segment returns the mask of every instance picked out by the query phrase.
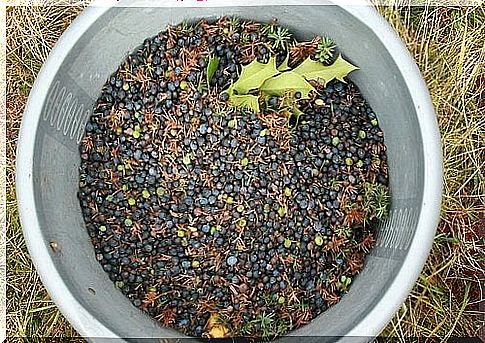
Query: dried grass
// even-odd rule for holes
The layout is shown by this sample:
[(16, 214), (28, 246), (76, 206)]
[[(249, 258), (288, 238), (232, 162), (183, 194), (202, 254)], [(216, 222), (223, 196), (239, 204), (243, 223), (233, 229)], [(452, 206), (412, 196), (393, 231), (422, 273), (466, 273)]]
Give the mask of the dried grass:
[(403, 343), (409, 336), (432, 337), (444, 340), (452, 336), (475, 337), (483, 325), (483, 309), (479, 309), (479, 302), (483, 302), (484, 291), (480, 282), (484, 275), (484, 247), (483, 243), (485, 203), (485, 115), (485, 10), (477, 8), (456, 9), (439, 7), (435, 8), (416, 8), (408, 9), (382, 8), (381, 12), (399, 33), (414, 57), (427, 83), (436, 110), (442, 141), (444, 160), (444, 189), (441, 220), (431, 253), (419, 279), (406, 301), (386, 329), (385, 334), (398, 337)]

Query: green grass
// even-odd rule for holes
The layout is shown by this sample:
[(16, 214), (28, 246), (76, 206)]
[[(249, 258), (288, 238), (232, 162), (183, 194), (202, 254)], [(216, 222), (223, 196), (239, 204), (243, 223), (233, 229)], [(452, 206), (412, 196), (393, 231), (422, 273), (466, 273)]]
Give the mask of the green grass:
[[(443, 340), (451, 336), (476, 336), (483, 322), (478, 304), (484, 298), (479, 286), (479, 278), (483, 276), (483, 224), (485, 209), (485, 179), (479, 170), (485, 170), (485, 115), (485, 38), (485, 11), (477, 8), (409, 8), (397, 9), (389, 7), (379, 9), (399, 34), (416, 61), (426, 81), (435, 106), (442, 139), (444, 160), (444, 192), (441, 220), (431, 254), (412, 292), (382, 334), (395, 337), (398, 341), (407, 342), (411, 336), (434, 337)], [(80, 11), (79, 7), (11, 7), (7, 9), (7, 248), (7, 337), (31, 336), (40, 337), (54, 337), (77, 336), (49, 298), (33, 267), (22, 236), (15, 202), (14, 169), (16, 141), (23, 108), (34, 79), (48, 53), (62, 32)]]

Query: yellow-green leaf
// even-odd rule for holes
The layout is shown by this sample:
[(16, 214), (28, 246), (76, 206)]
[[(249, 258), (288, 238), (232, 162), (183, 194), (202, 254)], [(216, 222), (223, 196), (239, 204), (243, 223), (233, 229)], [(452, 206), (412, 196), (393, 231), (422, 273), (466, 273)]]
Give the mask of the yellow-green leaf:
[(248, 65), (242, 67), (242, 71), (240, 76), (238, 80), (232, 85), (232, 90), (234, 90), (240, 95), (248, 94), (250, 90), (256, 89), (260, 88), (263, 83), (269, 78), (279, 73), (278, 69), (276, 67), (276, 62), (275, 57), (271, 57), (266, 65), (255, 60), (254, 60)]
[(290, 68), (288, 64), (289, 60), (289, 53), (286, 58), (282, 63), (277, 69), (281, 72), (287, 71), (291, 69)]
[(287, 92), (295, 93), (300, 91), (302, 99), (309, 98), (308, 94), (315, 88), (309, 83), (300, 75), (292, 71), (287, 71), (275, 77), (269, 79), (264, 82), (260, 89), (264, 93), (267, 95), (272, 95), (283, 96)]
[(307, 80), (313, 80), (321, 82), (325, 84), (330, 81), (334, 79), (344, 81), (344, 77), (345, 77), (351, 72), (359, 68), (344, 60), (340, 54), (335, 62), (331, 66), (326, 66), (320, 62), (313, 60), (309, 57), (296, 68), (292, 71), (304, 77)]
[(296, 118), (297, 118), (301, 115), (304, 114), (296, 105), (291, 108), (291, 111)]
[(254, 113), (259, 113), (260, 109), (259, 108), (259, 104), (258, 97), (254, 95), (237, 95), (233, 94), (231, 95), (230, 96), (230, 101), (235, 107), (248, 110)]

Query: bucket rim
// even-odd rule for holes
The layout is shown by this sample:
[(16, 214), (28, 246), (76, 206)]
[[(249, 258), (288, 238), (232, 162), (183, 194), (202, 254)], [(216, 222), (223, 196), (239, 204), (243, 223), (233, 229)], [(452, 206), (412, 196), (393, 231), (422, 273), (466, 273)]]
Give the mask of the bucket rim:
[[(365, 0), (347, 1), (330, 0), (328, 4), (338, 6), (365, 25), (379, 38), (396, 65), (406, 84), (416, 111), (423, 145), (424, 169), (423, 197), (416, 230), (401, 268), (387, 290), (383, 293), (380, 301), (346, 335), (356, 337), (373, 337), (378, 335), (406, 298), (418, 277), (430, 251), (439, 220), (442, 188), (443, 164), (439, 131), (435, 113), (428, 90), (416, 64), (400, 39), (383, 17)], [(35, 135), (41, 116), (41, 110), (58, 69), (77, 40), (101, 17), (113, 7), (124, 6), (124, 2), (96, 0), (81, 13), (59, 39), (40, 71), (32, 89), (25, 109), (19, 136), (16, 166), (16, 183), (19, 214), (26, 243), (34, 264), (48, 293), (64, 315), (77, 331), (84, 337), (102, 337), (121, 338), (100, 321), (77, 300), (63, 280), (49, 252), (49, 243), (44, 241), (36, 210), (36, 204), (34, 196), (33, 164), (35, 142)], [(227, 7), (285, 5), (322, 5), (322, 1), (247, 0), (242, 4), (230, 6), (223, 0), (212, 0), (209, 5), (202, 3), (206, 7)], [(178, 3), (174, 6), (172, 2), (158, 2), (154, 0), (144, 0), (135, 5), (173, 7), (180, 5), (185, 6), (190, 2)], [(363, 6), (353, 6), (357, 2)]]

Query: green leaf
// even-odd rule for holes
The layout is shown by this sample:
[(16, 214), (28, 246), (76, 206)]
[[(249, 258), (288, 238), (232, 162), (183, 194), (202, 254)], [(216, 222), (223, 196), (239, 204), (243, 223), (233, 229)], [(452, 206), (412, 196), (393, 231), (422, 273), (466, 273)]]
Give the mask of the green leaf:
[(351, 72), (359, 68), (344, 60), (340, 54), (335, 62), (331, 66), (326, 66), (320, 62), (313, 60), (309, 57), (296, 68), (292, 71), (304, 77), (307, 80), (323, 81), (324, 84), (334, 79), (336, 79), (344, 82), (344, 77), (348, 75)]
[(265, 81), (260, 90), (267, 95), (272, 95), (283, 96), (287, 92), (295, 93), (300, 91), (302, 99), (309, 98), (308, 94), (310, 91), (315, 90), (313, 86), (309, 83), (300, 75), (292, 71), (288, 71), (277, 76), (269, 79)]
[(282, 63), (277, 69), (278, 69), (278, 71), (282, 72), (290, 70), (290, 68), (288, 64), (289, 60), (289, 53), (286, 58)]
[(266, 80), (279, 73), (278, 69), (276, 67), (276, 61), (275, 57), (271, 57), (267, 64), (260, 63), (255, 58), (251, 63), (247, 65), (242, 67), (242, 71), (239, 79), (230, 87), (234, 90), (239, 94), (243, 95), (248, 94), (250, 90), (257, 89), (261, 87)]
[(210, 86), (210, 82), (212, 79), (219, 65), (219, 61), (218, 57), (213, 56), (209, 58), (209, 61), (207, 65), (207, 82), (208, 86)]
[(259, 103), (258, 97), (254, 95), (237, 95), (234, 94), (230, 95), (230, 100), (233, 105), (234, 106), (241, 109), (246, 109), (254, 113), (258, 113), (260, 112)]
[(304, 114), (296, 105), (291, 108), (291, 111), (296, 118), (299, 118), (300, 115)]

